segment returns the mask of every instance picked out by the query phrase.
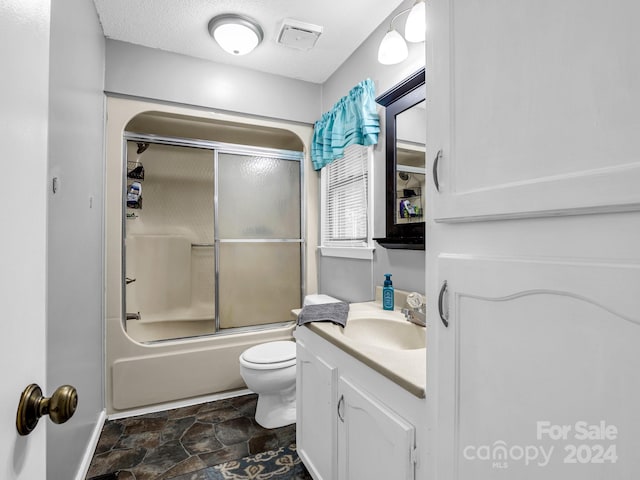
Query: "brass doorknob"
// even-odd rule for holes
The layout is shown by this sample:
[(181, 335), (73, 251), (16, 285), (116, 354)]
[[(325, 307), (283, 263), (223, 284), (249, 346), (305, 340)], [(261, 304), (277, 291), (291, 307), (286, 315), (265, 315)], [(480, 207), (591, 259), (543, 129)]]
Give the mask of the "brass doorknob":
[(48, 398), (43, 396), (41, 388), (36, 384), (31, 384), (23, 391), (19, 402), (16, 420), (16, 424), (17, 430), (20, 435), (27, 435), (33, 431), (41, 417), (47, 414), (54, 423), (59, 424), (66, 422), (76, 411), (78, 400), (77, 391), (73, 386), (65, 385), (58, 387), (51, 397)]

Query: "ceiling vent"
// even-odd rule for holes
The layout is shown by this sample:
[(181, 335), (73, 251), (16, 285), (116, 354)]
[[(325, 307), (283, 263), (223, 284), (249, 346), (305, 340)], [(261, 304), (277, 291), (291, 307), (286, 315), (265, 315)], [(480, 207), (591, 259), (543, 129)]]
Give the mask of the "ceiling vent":
[(278, 35), (277, 43), (300, 50), (309, 50), (314, 47), (319, 37), (322, 33), (324, 27), (292, 19), (284, 19)]

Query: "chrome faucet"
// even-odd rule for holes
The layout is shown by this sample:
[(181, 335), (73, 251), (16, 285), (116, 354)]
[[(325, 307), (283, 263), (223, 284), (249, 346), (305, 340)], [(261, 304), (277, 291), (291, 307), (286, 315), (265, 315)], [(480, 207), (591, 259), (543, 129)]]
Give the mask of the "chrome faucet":
[(419, 326), (426, 327), (426, 311), (424, 303), (424, 299), (420, 294), (413, 292), (407, 296), (406, 305), (401, 311), (405, 317), (406, 320)]
[(140, 320), (141, 318), (140, 312), (136, 312), (138, 313), (126, 313), (126, 320)]

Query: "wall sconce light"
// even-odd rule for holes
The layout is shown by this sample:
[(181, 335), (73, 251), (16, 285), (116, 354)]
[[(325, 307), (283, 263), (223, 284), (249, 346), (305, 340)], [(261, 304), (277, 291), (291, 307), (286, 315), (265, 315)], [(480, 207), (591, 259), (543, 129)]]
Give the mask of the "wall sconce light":
[[(381, 64), (390, 65), (399, 63), (406, 59), (408, 55), (408, 48), (405, 39), (410, 42), (416, 43), (425, 41), (426, 28), (425, 15), (425, 0), (417, 0), (412, 8), (404, 10), (393, 17), (390, 23), (389, 30), (383, 39), (379, 47), (378, 54), (378, 60)], [(405, 26), (405, 37), (403, 38), (393, 26), (394, 21), (401, 15), (409, 12)]]
[(248, 17), (235, 14), (222, 14), (211, 19), (208, 25), (209, 34), (213, 37), (223, 50), (233, 55), (244, 55), (249, 53), (258, 46), (263, 39), (263, 32), (260, 26), (255, 21)]

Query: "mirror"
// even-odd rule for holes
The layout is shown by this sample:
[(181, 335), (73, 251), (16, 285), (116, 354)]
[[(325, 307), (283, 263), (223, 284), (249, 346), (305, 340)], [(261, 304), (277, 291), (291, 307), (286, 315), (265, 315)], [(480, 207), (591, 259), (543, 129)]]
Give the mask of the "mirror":
[(385, 107), (385, 145), (386, 166), (385, 170), (386, 202), (386, 237), (374, 239), (384, 248), (425, 250), (425, 226), (424, 222), (425, 200), (425, 154), (426, 132), (425, 72), (423, 68), (378, 97), (375, 102)]

